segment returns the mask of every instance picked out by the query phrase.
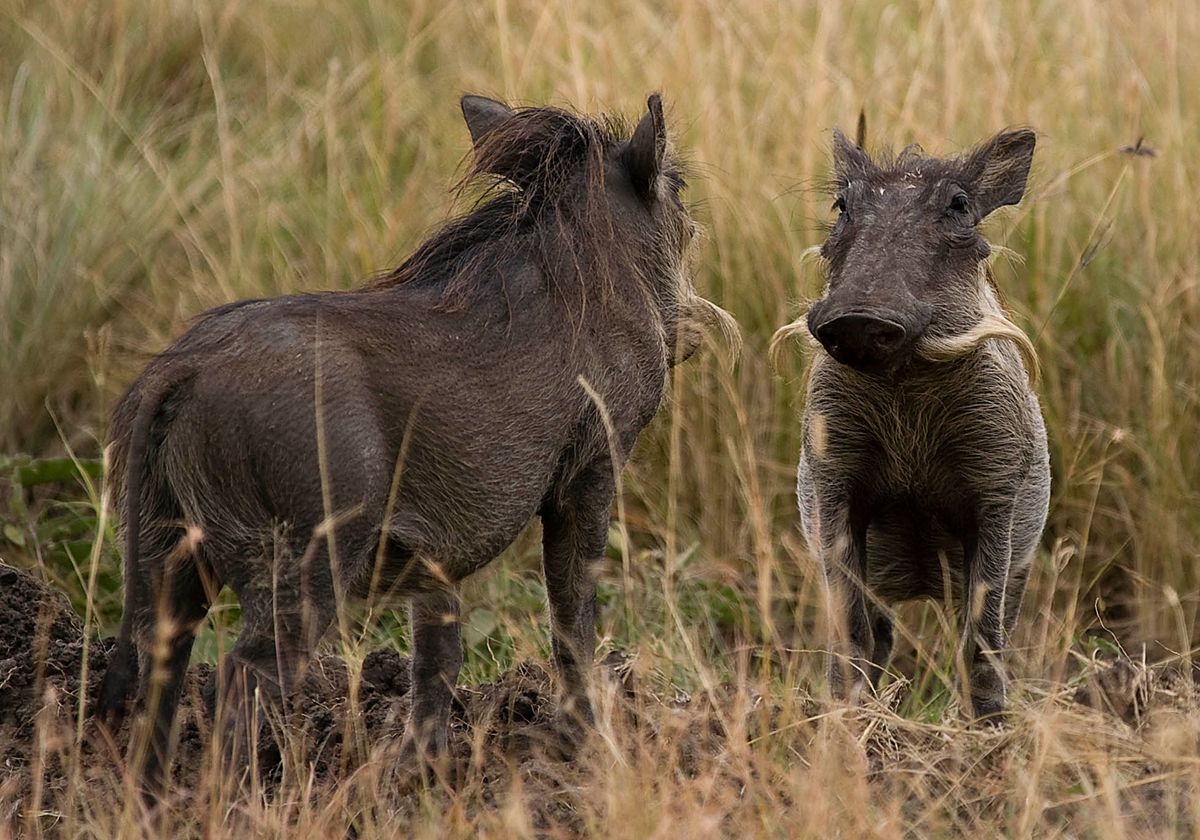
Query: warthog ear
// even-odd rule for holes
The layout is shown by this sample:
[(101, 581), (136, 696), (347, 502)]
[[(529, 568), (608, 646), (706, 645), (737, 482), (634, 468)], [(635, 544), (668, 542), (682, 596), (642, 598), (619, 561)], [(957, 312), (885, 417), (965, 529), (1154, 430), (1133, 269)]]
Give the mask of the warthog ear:
[(626, 161), (630, 177), (634, 187), (640, 197), (647, 202), (651, 201), (655, 194), (654, 187), (662, 171), (666, 150), (666, 131), (661, 100), (659, 93), (649, 95), (647, 103), (647, 112), (637, 126), (629, 143), (626, 155)]
[(464, 118), (470, 132), (472, 140), (474, 146), (478, 147), (483, 137), (508, 120), (514, 114), (513, 110), (501, 102), (483, 96), (467, 94), (463, 96), (460, 103)]
[(963, 187), (972, 195), (980, 220), (1000, 207), (1019, 203), (1024, 194), (1036, 141), (1035, 133), (1027, 128), (1001, 132), (974, 151), (964, 162), (962, 171)]
[[(836, 179), (843, 184), (856, 178), (865, 176), (875, 169), (874, 165), (867, 154), (860, 145), (851, 142), (836, 126), (833, 130), (833, 160)], [(865, 118), (860, 123), (860, 131), (865, 135)]]

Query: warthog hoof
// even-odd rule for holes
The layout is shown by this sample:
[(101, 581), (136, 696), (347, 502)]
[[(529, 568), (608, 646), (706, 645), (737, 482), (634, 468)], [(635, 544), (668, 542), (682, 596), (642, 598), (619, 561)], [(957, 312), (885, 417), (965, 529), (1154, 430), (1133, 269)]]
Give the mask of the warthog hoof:
[(967, 707), (966, 712), (977, 721), (991, 725), (998, 726), (1003, 724), (1006, 701), (1006, 688), (1004, 680), (995, 667), (988, 663), (976, 663), (970, 671), (969, 691), (962, 692)]
[(865, 695), (871, 697), (874, 693), (873, 680), (868, 676), (874, 673), (875, 666), (867, 658), (835, 655), (830, 658), (827, 670), (827, 679), (831, 694), (835, 700), (852, 705), (859, 705)]
[(400, 744), (394, 767), (401, 778), (409, 780), (409, 784), (420, 784), (429, 785), (439, 780), (454, 782), (458, 770), (449, 742), (447, 726), (435, 726), (427, 728), (423, 733), (418, 733), (415, 727), (410, 726), (406, 730)]

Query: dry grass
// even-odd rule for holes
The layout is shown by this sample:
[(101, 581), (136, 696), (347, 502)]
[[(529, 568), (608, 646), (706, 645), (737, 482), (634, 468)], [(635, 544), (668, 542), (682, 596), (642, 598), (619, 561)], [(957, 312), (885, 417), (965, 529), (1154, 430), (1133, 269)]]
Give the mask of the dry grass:
[[(302, 767), (271, 800), (203, 794), (179, 831), (210, 836), (343, 832), (352, 819), (361, 837), (408, 829), (418, 836), (531, 834), (544, 811), (529, 796), (566, 796), (565, 826), (610, 836), (991, 834), (1119, 837), (1197, 830), (1200, 709), (1191, 701), (1189, 665), (1200, 603), (1200, 445), (1200, 270), (1197, 141), (1200, 131), (1200, 7), (1186, 0), (779, 3), (645, 2), (281, 2), (2, 0), (0, 21), (0, 452), (100, 451), (106, 409), (143, 362), (204, 308), (233, 298), (348, 285), (394, 262), (450, 211), (446, 192), (469, 145), (455, 105), (461, 91), (638, 114), (648, 90), (664, 91), (679, 147), (693, 160), (690, 197), (707, 232), (698, 261), (698, 287), (740, 319), (748, 348), (731, 373), (716, 350), (688, 365), (625, 477), (624, 516), (613, 534), (613, 565), (602, 588), (604, 645), (636, 652), (642, 728), (609, 718), (597, 748), (553, 785), (519, 765), (486, 803), (477, 784), (404, 800), (380, 755), (335, 789), (307, 788)], [(821, 286), (801, 255), (820, 238), (828, 201), (814, 189), (827, 174), (828, 128), (852, 125), (863, 108), (871, 141), (950, 153), (1012, 123), (1039, 130), (1034, 180), (1027, 202), (988, 229), (1023, 260), (997, 266), (1002, 291), (1042, 358), (1042, 399), (1052, 442), (1055, 499), (1013, 658), (1015, 719), (1002, 733), (963, 729), (951, 698), (950, 631), (935, 606), (904, 610), (902, 672), (882, 704), (851, 712), (819, 705), (822, 614), (819, 579), (797, 536), (792, 489), (804, 360), (798, 346), (773, 377), (766, 343)], [(533, 537), (469, 586), (467, 683), (490, 681), (519, 661), (546, 653)], [(14, 800), (14, 830), (104, 836), (135, 836), (138, 823), (118, 781), (52, 774), (42, 801)], [(115, 560), (107, 543), (64, 572), (33, 540), (0, 542), (0, 553), (72, 586), (99, 630), (112, 622), (116, 593), (87, 581), (109, 581)], [(1075, 701), (1077, 686), (1117, 670), (1145, 688), (1148, 708), (1088, 710)], [(47, 722), (34, 754), (63, 752), (70, 770), (78, 751)], [(348, 648), (353, 663), (366, 643), (405, 643), (388, 622)], [(199, 647), (211, 659), (226, 622), (218, 620)], [(1140, 663), (1142, 647), (1172, 665), (1147, 672)], [(1143, 136), (1157, 157), (1121, 152)]]

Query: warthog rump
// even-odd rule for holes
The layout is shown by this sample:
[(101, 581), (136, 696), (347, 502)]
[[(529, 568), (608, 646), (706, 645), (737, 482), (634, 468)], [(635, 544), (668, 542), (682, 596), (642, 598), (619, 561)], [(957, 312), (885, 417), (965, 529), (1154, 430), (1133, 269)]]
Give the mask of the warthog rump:
[(357, 290), (236, 302), (208, 312), (139, 376), (114, 410), (109, 472), (125, 538), (125, 609), (118, 644), (96, 708), (103, 718), (119, 717), (137, 680), (151, 728), (144, 772), (150, 790), (161, 782), (175, 707), (195, 632), (217, 591), (228, 585), (241, 602), (242, 630), (209, 692), (231, 746), (246, 742), (255, 691), (274, 704), (287, 695), (346, 598), (412, 597), (413, 697), (408, 743), (421, 754), (441, 750), (462, 653), (456, 584), (502, 552), (535, 515), (541, 518), (554, 659), (562, 681), (565, 715), (578, 724), (592, 720), (586, 681), (594, 651), (594, 563), (604, 555), (616, 474), (662, 400), (670, 366), (697, 349), (699, 326), (711, 323), (736, 336), (732, 318), (694, 292), (686, 262), (694, 227), (680, 197), (685, 181), (668, 144), (660, 98), (655, 94), (635, 129), (553, 108), (515, 108), (475, 95), (461, 100), (476, 155), (467, 180), (488, 182), (490, 190), (474, 209), (435, 232), (404, 264)]
[(913, 146), (894, 158), (875, 160), (835, 131), (833, 184), (838, 218), (818, 253), (828, 270), (826, 293), (802, 319), (778, 330), (775, 343), (807, 330), (818, 348), (810, 369), (797, 488), (801, 518), (809, 550), (822, 563), (828, 585), (832, 634), (829, 680), (835, 696), (851, 699), (868, 683), (875, 685), (888, 661), (894, 636), (889, 606), (908, 599), (949, 597), (962, 608), (961, 676), (967, 708), (978, 717), (999, 714), (1006, 698), (1001, 654), (1016, 623), (1029, 569), (1046, 518), (1050, 486), (1046, 432), (1033, 386), (1038, 370), (1032, 343), (1005, 315), (986, 264), (991, 250), (976, 226), (997, 208), (1021, 201), (1036, 143), (1032, 131), (1005, 131), (962, 158), (932, 159)]

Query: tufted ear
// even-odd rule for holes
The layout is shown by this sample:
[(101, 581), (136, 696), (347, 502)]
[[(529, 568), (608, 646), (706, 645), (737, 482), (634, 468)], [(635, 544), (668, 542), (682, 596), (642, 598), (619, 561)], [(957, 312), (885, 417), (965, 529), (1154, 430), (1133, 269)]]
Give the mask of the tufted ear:
[[(850, 141), (836, 126), (833, 130), (832, 146), (834, 170), (836, 179), (843, 183), (866, 175), (875, 169), (874, 165), (869, 156), (860, 145)], [(865, 118), (861, 126), (861, 130), (865, 135)]]
[(629, 143), (626, 155), (626, 161), (630, 177), (635, 189), (640, 197), (647, 202), (651, 201), (655, 193), (654, 187), (662, 171), (666, 150), (666, 130), (660, 94), (654, 93), (649, 96), (647, 103), (647, 112), (638, 124)]
[(476, 148), (485, 136), (512, 117), (514, 111), (503, 103), (483, 96), (469, 94), (463, 96), (460, 103), (464, 118), (470, 132), (473, 144)]
[(1023, 196), (1031, 166), (1036, 140), (1034, 132), (1028, 129), (1002, 131), (967, 157), (962, 166), (962, 186), (971, 195), (981, 220), (999, 207), (1019, 203)]

